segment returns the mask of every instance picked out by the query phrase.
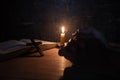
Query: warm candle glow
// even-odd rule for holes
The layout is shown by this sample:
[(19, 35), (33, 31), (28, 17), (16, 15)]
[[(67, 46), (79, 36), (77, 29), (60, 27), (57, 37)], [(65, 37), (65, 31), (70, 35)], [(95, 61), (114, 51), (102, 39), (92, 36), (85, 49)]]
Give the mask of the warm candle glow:
[(63, 25), (62, 29), (62, 33), (64, 33), (65, 30)]
[(63, 46), (64, 46), (65, 33), (65, 30), (63, 25), (61, 29), (60, 40), (60, 45)]

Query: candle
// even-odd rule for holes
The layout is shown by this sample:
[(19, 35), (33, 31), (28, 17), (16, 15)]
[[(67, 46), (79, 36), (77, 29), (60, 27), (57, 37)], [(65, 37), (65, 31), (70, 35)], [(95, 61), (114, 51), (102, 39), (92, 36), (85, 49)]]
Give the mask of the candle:
[(60, 46), (64, 46), (65, 33), (65, 30), (63, 25), (61, 29), (60, 40)]

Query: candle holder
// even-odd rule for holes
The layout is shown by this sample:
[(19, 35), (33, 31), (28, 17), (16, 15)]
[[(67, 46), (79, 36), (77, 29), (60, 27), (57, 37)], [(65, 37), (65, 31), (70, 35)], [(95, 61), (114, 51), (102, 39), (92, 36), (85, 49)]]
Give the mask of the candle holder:
[(61, 44), (60, 41), (57, 45), (57, 48), (61, 48), (66, 46), (67, 44), (68, 43)]

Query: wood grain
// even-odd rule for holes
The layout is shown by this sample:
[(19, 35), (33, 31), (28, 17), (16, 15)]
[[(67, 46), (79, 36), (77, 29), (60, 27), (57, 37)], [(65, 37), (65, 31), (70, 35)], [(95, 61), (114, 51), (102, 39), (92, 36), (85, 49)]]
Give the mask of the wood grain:
[(42, 52), (46, 55), (42, 57), (21, 57), (10, 60), (4, 62), (0, 62), (0, 80), (59, 80), (60, 78), (63, 74), (64, 69), (69, 66), (71, 66), (71, 63), (63, 57), (59, 56), (58, 53), (58, 49), (56, 48), (52, 48), (54, 49), (47, 50)]

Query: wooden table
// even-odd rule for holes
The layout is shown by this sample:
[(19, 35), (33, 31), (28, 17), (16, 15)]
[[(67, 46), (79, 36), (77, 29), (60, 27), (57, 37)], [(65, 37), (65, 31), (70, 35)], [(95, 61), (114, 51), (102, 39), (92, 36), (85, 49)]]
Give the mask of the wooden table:
[(72, 65), (71, 64), (71, 63), (63, 57), (59, 56), (58, 53), (58, 48), (55, 48), (51, 49), (44, 51), (43, 52), (45, 56), (41, 57), (37, 56), (32, 56), (18, 57), (7, 61), (1, 62), (0, 63), (0, 80), (59, 80), (60, 78), (63, 74), (65, 68)]
[[(71, 67), (71, 62), (70, 62), (63, 57), (59, 56), (58, 53), (59, 48), (54, 48), (47, 50), (43, 51), (43, 54), (46, 56), (40, 57), (39, 58), (39, 53), (34, 53), (30, 55), (24, 56), (19, 57), (2, 62), (0, 62), (0, 80), (62, 80), (60, 79), (63, 75), (64, 77), (65, 78), (72, 78), (74, 79), (63, 79), (66, 80), (101, 80), (105, 79), (114, 80), (120, 80), (120, 75), (118, 72), (119, 67), (109, 67), (109, 66), (104, 69), (94, 66), (93, 68), (89, 63), (88, 66), (83, 67), (79, 68)], [(79, 77), (81, 79), (76, 79), (74, 78)], [(66, 72), (66, 74), (63, 73)], [(69, 67), (70, 67), (70, 68), (66, 68)], [(119, 79), (117, 79), (118, 77)]]

